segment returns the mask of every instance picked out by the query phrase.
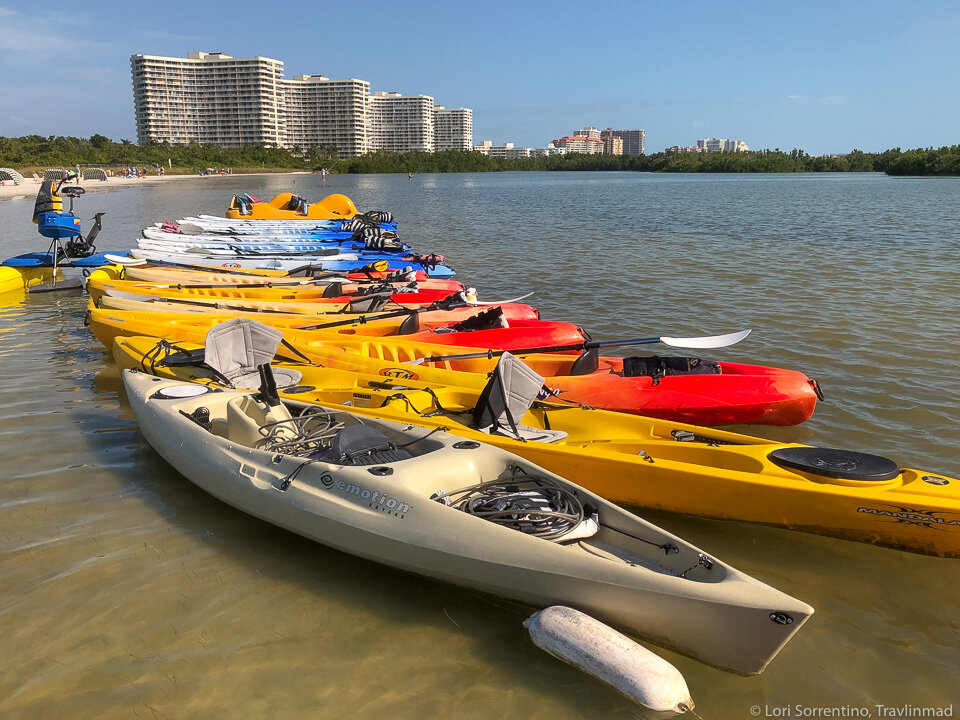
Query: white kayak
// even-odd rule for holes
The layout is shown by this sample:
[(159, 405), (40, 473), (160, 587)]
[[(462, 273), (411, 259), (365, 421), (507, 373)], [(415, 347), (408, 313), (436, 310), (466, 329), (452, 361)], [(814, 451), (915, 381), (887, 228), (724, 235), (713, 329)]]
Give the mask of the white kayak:
[[(306, 254), (300, 255), (271, 255), (247, 254), (226, 250), (221, 251), (200, 249), (195, 252), (176, 250), (153, 249), (140, 247), (131, 249), (127, 252), (132, 257), (156, 263), (168, 263), (186, 265), (198, 265), (225, 268), (265, 269), (289, 271), (302, 268), (306, 265), (312, 265), (315, 269), (336, 272), (352, 272), (380, 260), (372, 259), (345, 260), (332, 257)], [(440, 278), (449, 278), (455, 274), (454, 270), (444, 265), (426, 266), (411, 259), (383, 260), (387, 265), (386, 270), (390, 272), (411, 268), (426, 268), (430, 276)]]
[[(541, 607), (559, 604), (574, 607), (634, 635), (742, 675), (760, 673), (813, 612), (810, 606), (768, 586), (607, 501), (509, 452), (433, 430), (357, 416), (323, 407), (271, 400), (273, 393), (215, 389), (127, 370), (122, 373), (127, 396), (145, 438), (166, 461), (197, 486), (240, 510), (331, 547), (391, 566)], [(207, 361), (235, 352), (228, 346), (207, 353)]]

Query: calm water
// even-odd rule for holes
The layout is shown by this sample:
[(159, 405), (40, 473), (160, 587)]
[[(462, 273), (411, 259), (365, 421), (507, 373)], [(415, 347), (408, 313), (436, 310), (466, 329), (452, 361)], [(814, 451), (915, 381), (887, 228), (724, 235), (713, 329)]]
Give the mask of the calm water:
[[(390, 570), (319, 546), (241, 514), (205, 495), (167, 467), (144, 443), (122, 398), (111, 358), (83, 328), (84, 298), (38, 294), (0, 310), (0, 652), (0, 718), (212, 718), (631, 718), (637, 709), (619, 695), (532, 647), (521, 624), (526, 608)], [(231, 194), (243, 190), (267, 197), (291, 187), (310, 198), (343, 191), (362, 209), (385, 208), (398, 215), (403, 235), (420, 249), (441, 252), (486, 298), (511, 297), (533, 290), (544, 317), (579, 322), (600, 338), (723, 333), (751, 327), (751, 338), (713, 358), (794, 367), (820, 380), (828, 396), (811, 421), (795, 429), (745, 428), (758, 435), (874, 451), (910, 465), (960, 476), (960, 179), (891, 179), (880, 175), (658, 176), (624, 173), (500, 174), (331, 177), (323, 188), (315, 176), (199, 179), (88, 195), (79, 202), (83, 219), (106, 210), (100, 249), (129, 248), (142, 224), (198, 212), (221, 213)], [(817, 613), (762, 677), (740, 678), (664, 652), (682, 670), (704, 719), (749, 718), (751, 706), (861, 707), (949, 705), (960, 714), (960, 563), (752, 525), (650, 513), (646, 516), (750, 574), (816, 606)], [(32, 200), (0, 202), (0, 257), (45, 247), (31, 224)]]

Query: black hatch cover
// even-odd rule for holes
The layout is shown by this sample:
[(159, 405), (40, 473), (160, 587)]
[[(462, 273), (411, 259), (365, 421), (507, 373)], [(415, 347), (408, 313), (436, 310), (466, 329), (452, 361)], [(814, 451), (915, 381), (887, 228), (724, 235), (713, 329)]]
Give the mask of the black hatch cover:
[(865, 481), (886, 481), (895, 478), (900, 472), (900, 468), (894, 461), (880, 456), (840, 449), (811, 447), (787, 447), (772, 451), (768, 456), (772, 461), (781, 466), (826, 477)]

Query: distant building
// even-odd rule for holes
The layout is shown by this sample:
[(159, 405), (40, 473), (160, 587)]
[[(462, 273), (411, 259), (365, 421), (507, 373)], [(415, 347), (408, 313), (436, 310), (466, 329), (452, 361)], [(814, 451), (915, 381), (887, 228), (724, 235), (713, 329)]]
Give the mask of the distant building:
[(623, 142), (622, 138), (608, 135), (602, 138), (603, 144), (603, 150), (604, 154), (617, 155), (623, 155)]
[(611, 128), (607, 128), (600, 133), (600, 138), (614, 137), (622, 140), (622, 154), (627, 155), (639, 156), (645, 154), (645, 130), (641, 129), (617, 130)]
[(321, 75), (297, 75), (291, 80), (282, 80), (280, 84), (284, 91), (285, 122), (283, 146), (307, 148), (316, 146), (334, 148), (339, 157), (352, 157), (362, 155), (367, 151), (369, 143), (367, 116), (370, 87), (368, 82), (351, 78), (346, 80), (333, 80)]
[(434, 106), (434, 150), (459, 150), (468, 151), (472, 148), (473, 134), (472, 110), (464, 108), (454, 108), (448, 109), (441, 106)]
[(568, 153), (601, 154), (604, 148), (603, 141), (599, 138), (592, 138), (584, 136), (566, 136), (553, 141), (552, 144), (559, 149), (561, 149)]
[(191, 52), (186, 59), (136, 54), (130, 57), (138, 143), (152, 141), (178, 143), (196, 142), (231, 147), (249, 144), (281, 146), (285, 140), (285, 118), (283, 79), (283, 62), (263, 57), (235, 58), (220, 52)]
[(532, 156), (537, 157), (557, 155), (561, 155), (566, 154), (566, 150), (561, 148), (556, 147), (553, 143), (549, 143), (546, 147), (532, 149)]
[(235, 58), (223, 53), (190, 52), (187, 59), (136, 54), (130, 57), (138, 142), (200, 143), (228, 147), (258, 145), (291, 148), (331, 147), (342, 157), (353, 157), (378, 148), (396, 151), (447, 149), (470, 150), (473, 140), (472, 110), (465, 108), (449, 109), (435, 105), (432, 97), (424, 95), (411, 96), (380, 92), (371, 95), (369, 82), (352, 78), (336, 81), (321, 75), (298, 75), (291, 79), (284, 79), (284, 62), (264, 57)]
[(665, 153), (677, 153), (698, 152), (698, 148), (690, 146), (680, 146), (676, 145), (665, 148)]
[(369, 150), (383, 149), (394, 152), (422, 151), (429, 152), (433, 150), (434, 136), (434, 103), (432, 97), (423, 95), (405, 96), (397, 92), (375, 92), (370, 99), (368, 119), (370, 131)]
[(697, 148), (699, 152), (715, 153), (724, 152), (744, 152), (749, 150), (748, 146), (742, 140), (732, 140), (711, 138), (709, 139), (701, 139), (697, 141)]
[(579, 130), (575, 130), (572, 134), (572, 136), (586, 137), (593, 139), (601, 139), (601, 132), (599, 129), (592, 127), (586, 127)]
[(533, 154), (533, 150), (529, 148), (516, 148), (513, 143), (505, 143), (501, 146), (494, 146), (491, 140), (485, 140), (479, 145), (473, 147), (473, 151), (493, 157), (510, 158), (518, 158), (529, 157)]

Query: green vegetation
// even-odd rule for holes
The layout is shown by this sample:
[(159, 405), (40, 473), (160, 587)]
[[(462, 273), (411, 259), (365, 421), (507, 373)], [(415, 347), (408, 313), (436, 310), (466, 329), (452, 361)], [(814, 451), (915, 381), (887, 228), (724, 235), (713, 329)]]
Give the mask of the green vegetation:
[(75, 165), (109, 167), (161, 165), (167, 173), (182, 172), (190, 175), (208, 167), (242, 169), (253, 171), (307, 169), (324, 155), (318, 150), (299, 158), (288, 150), (253, 146), (245, 146), (238, 148), (223, 148), (195, 143), (183, 144), (152, 143), (137, 145), (127, 140), (115, 142), (97, 133), (88, 139), (56, 136), (45, 137), (34, 135), (15, 138), (0, 137), (0, 165), (30, 172), (57, 167), (71, 168)]
[(357, 158), (337, 160), (331, 148), (304, 148), (293, 151), (255, 146), (220, 148), (211, 145), (151, 143), (139, 146), (127, 140), (116, 142), (98, 134), (88, 139), (53, 136), (0, 137), (0, 164), (29, 172), (51, 167), (94, 166), (110, 167), (160, 165), (168, 172), (191, 174), (208, 167), (231, 168), (236, 172), (297, 170), (326, 168), (338, 173), (475, 172), (536, 170), (547, 171), (609, 171), (749, 173), (755, 172), (885, 172), (891, 175), (960, 175), (960, 145), (902, 151), (898, 148), (878, 153), (867, 153), (857, 150), (839, 157), (812, 156), (797, 148), (787, 153), (778, 149), (735, 153), (658, 153), (641, 156), (620, 156), (575, 154), (516, 159), (495, 158), (468, 151), (455, 151), (398, 153), (378, 151)]
[[(445, 172), (471, 172), (521, 170), (562, 171), (610, 171), (746, 173), (767, 172), (887, 172), (889, 168), (898, 166), (898, 158), (938, 155), (951, 149), (944, 148), (940, 150), (913, 150), (903, 154), (898, 148), (880, 153), (867, 153), (857, 150), (843, 156), (812, 156), (801, 150), (783, 152), (778, 149), (737, 153), (658, 153), (641, 156), (622, 156), (575, 154), (515, 159), (493, 158), (478, 153), (457, 151), (398, 153), (379, 151), (349, 160), (341, 160), (335, 167), (336, 171), (352, 173)], [(957, 149), (953, 148), (953, 172), (940, 172), (936, 174), (960, 174), (957, 162)], [(946, 159), (938, 163), (928, 160), (927, 164), (936, 167), (946, 166)], [(916, 170), (919, 164), (915, 162), (909, 166)], [(922, 172), (912, 174), (932, 174)]]
[(900, 176), (907, 175), (917, 176), (924, 175), (960, 175), (960, 144), (947, 147), (909, 150), (901, 154), (890, 162), (885, 169), (887, 174)]

